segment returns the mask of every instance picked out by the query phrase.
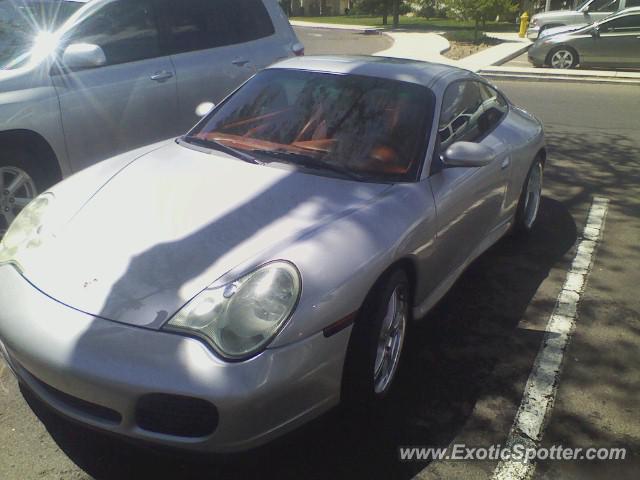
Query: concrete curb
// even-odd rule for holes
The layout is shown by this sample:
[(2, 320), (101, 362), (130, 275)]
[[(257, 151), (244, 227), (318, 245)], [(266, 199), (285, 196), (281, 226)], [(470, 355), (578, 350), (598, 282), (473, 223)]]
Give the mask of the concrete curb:
[(379, 27), (371, 26), (354, 25), (342, 24), (333, 24), (290, 20), (290, 25), (300, 27), (314, 28), (333, 29), (341, 30), (364, 31), (362, 32), (373, 31), (381, 32), (385, 29)]
[(493, 68), (494, 65), (500, 65), (520, 55), (530, 47), (530, 43), (514, 42), (508, 40), (503, 43), (484, 50), (459, 60), (459, 66), (466, 68), (475, 72), (479, 72), (485, 69)]
[(480, 69), (479, 73), (487, 78), (496, 79), (522, 80), (533, 81), (562, 82), (570, 82), (610, 84), (612, 83), (625, 84), (640, 84), (640, 73), (632, 72), (610, 71), (601, 71), (595, 70), (591, 71), (575, 70), (561, 71), (553, 69), (543, 68), (527, 68), (511, 67), (491, 66)]

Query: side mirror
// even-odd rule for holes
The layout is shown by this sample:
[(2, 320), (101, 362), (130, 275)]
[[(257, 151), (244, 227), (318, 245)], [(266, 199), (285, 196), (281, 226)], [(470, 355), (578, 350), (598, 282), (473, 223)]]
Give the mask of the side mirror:
[(594, 38), (599, 38), (600, 36), (600, 30), (597, 26), (592, 29), (591, 34)]
[(582, 13), (586, 14), (585, 15), (589, 13), (591, 5), (589, 5), (591, 4), (587, 5), (583, 8)]
[(445, 167), (461, 167), (465, 168), (476, 167), (482, 167), (488, 165), (496, 158), (496, 154), (492, 149), (480, 144), (469, 142), (461, 141), (455, 143), (448, 148), (442, 158)]
[(210, 102), (203, 102), (196, 107), (195, 114), (199, 117), (201, 118), (205, 116), (213, 110), (216, 106), (214, 103)]
[(107, 58), (102, 48), (99, 45), (80, 43), (69, 45), (65, 50), (62, 57), (62, 62), (69, 70), (80, 70), (100, 67), (107, 64)]

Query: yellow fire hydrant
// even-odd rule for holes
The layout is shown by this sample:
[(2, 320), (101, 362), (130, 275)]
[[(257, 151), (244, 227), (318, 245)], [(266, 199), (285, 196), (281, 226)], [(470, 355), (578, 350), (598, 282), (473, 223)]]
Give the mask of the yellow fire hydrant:
[(529, 16), (527, 12), (524, 12), (520, 17), (520, 24), (519, 37), (524, 38), (526, 34), (528, 28), (529, 22)]

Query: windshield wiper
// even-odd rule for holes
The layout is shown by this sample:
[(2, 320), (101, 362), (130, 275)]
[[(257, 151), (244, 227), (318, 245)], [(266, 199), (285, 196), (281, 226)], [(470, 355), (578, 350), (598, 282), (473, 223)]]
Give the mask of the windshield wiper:
[(288, 151), (276, 150), (251, 150), (255, 153), (265, 155), (277, 159), (274, 161), (286, 161), (296, 159), (292, 162), (287, 162), (292, 164), (319, 170), (330, 171), (356, 181), (366, 181), (365, 178), (345, 167), (315, 159), (312, 157), (302, 154)]
[(192, 136), (186, 135), (180, 138), (180, 140), (190, 144), (196, 145), (223, 152), (250, 163), (261, 165), (265, 164), (251, 155), (240, 150), (226, 145), (220, 142), (214, 140), (206, 139), (191, 135)]

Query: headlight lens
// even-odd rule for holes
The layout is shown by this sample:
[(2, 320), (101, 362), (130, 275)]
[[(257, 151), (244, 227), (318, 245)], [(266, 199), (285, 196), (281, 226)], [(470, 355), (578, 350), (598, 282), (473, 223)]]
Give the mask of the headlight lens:
[(269, 344), (290, 316), (297, 303), (301, 286), (300, 276), (296, 268), (288, 262), (276, 261), (261, 267), (235, 282), (224, 287), (205, 290), (190, 302), (168, 322), (166, 328), (190, 332), (206, 339), (219, 354), (230, 359), (244, 359), (256, 354)]
[(34, 249), (42, 245), (45, 233), (44, 224), (46, 214), (54, 200), (54, 196), (50, 192), (40, 196), (27, 205), (16, 218), (10, 226), (4, 237), (0, 243), (0, 263), (16, 262), (20, 253), (26, 250)]

